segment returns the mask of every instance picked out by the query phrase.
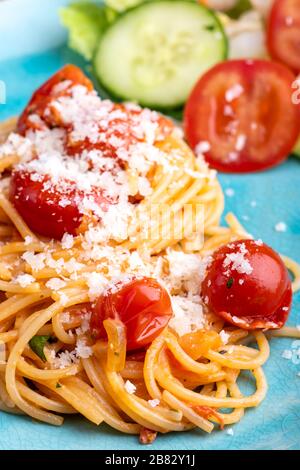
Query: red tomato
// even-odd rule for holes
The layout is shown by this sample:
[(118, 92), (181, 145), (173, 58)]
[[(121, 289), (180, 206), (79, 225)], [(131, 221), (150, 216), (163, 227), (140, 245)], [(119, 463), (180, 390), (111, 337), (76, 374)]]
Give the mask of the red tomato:
[[(41, 119), (46, 121), (50, 125), (56, 126), (55, 125), (59, 124), (59, 116), (52, 113), (49, 116), (44, 114), (45, 110), (53, 99), (57, 99), (58, 97), (67, 95), (70, 87), (76, 85), (84, 85), (89, 91), (93, 90), (93, 84), (83, 73), (77, 66), (69, 64), (65, 66), (41, 86), (33, 95), (29, 103), (18, 120), (17, 129), (23, 136), (28, 129), (36, 129), (40, 128), (40, 125), (31, 121), (30, 116), (34, 114), (38, 115)], [(65, 81), (71, 82), (65, 87), (56, 91), (54, 87)]]
[(284, 160), (292, 150), (300, 133), (300, 107), (293, 104), (291, 98), (292, 90), (291, 86), (295, 78), (292, 72), (280, 64), (262, 60), (232, 60), (217, 65), (209, 71), (199, 80), (191, 94), (185, 108), (184, 117), (184, 124), (187, 139), (191, 147), (195, 149), (200, 142), (209, 142), (210, 149), (205, 153), (205, 158), (210, 165), (218, 170), (228, 172), (246, 172), (255, 171), (274, 166)]
[[(16, 171), (12, 173), (10, 192), (10, 198), (18, 212), (33, 231), (41, 235), (59, 240), (66, 232), (70, 234), (75, 235), (82, 221), (83, 217), (78, 207), (78, 200), (84, 195), (77, 190), (74, 184), (70, 183), (70, 189), (67, 195), (62, 192), (59, 187), (51, 185), (49, 189), (44, 189), (44, 183), (48, 182), (49, 178), (45, 177), (42, 181), (33, 181), (28, 173), (21, 171)], [(107, 199), (95, 192), (94, 196), (99, 204), (105, 207), (108, 203)], [(68, 198), (69, 205), (60, 205), (62, 198)]]
[(149, 278), (135, 279), (114, 293), (110, 293), (100, 297), (96, 305), (91, 318), (91, 328), (93, 335), (97, 338), (102, 338), (107, 335), (103, 326), (103, 321), (107, 318), (115, 318), (119, 319), (126, 325), (127, 337), (127, 350), (134, 350), (146, 347), (156, 338), (167, 325), (173, 314), (170, 297), (167, 292), (156, 280)]
[(269, 51), (272, 57), (288, 66), (295, 71), (300, 71), (300, 0), (275, 0), (274, 2), (269, 16), (267, 28), (267, 42)]
[(214, 253), (212, 261), (202, 285), (202, 294), (209, 309), (230, 323), (245, 329), (266, 328), (270, 329), (282, 327), (286, 321), (291, 307), (292, 295), (291, 282), (286, 268), (280, 257), (273, 249), (259, 241), (247, 240), (241, 240), (223, 246)]
[[(128, 150), (130, 146), (142, 140), (137, 134), (137, 129), (143, 120), (142, 114), (145, 110), (140, 108), (128, 109), (122, 104), (112, 103), (109, 113), (102, 126), (100, 120), (99, 127), (99, 135), (103, 135), (101, 141), (95, 143), (88, 138), (77, 141), (72, 140), (72, 127), (67, 128), (67, 150), (68, 154), (73, 155), (77, 154), (85, 150), (92, 150), (94, 149), (101, 150), (104, 157), (118, 158), (118, 151), (122, 146), (122, 149)], [(163, 136), (169, 135), (174, 129), (174, 125), (172, 121), (163, 116), (158, 115), (157, 121), (159, 133)], [(123, 160), (119, 157), (119, 163)]]

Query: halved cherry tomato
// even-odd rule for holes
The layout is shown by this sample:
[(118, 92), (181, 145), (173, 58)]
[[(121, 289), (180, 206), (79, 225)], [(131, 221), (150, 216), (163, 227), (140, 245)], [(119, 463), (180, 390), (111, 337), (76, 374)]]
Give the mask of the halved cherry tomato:
[[(30, 101), (18, 120), (17, 128), (18, 132), (24, 135), (28, 129), (39, 129), (41, 126), (30, 119), (30, 115), (37, 115), (49, 125), (52, 126), (56, 126), (59, 122), (59, 117), (45, 112), (46, 109), (51, 101), (60, 97), (68, 95), (70, 87), (77, 85), (81, 85), (86, 87), (90, 91), (94, 89), (93, 84), (77, 66), (70, 64), (66, 65), (42, 85), (33, 95)], [(63, 82), (66, 82), (66, 86), (60, 88), (56, 86)]]
[(245, 329), (265, 328), (270, 329), (282, 327), (286, 321), (291, 307), (292, 295), (291, 283), (286, 267), (277, 253), (271, 248), (260, 241), (242, 240), (223, 246), (214, 253), (212, 261), (202, 285), (202, 295), (209, 309), (230, 323)]
[(268, 20), (267, 33), (267, 42), (269, 51), (272, 57), (288, 66), (295, 71), (300, 71), (300, 0), (275, 0), (272, 7)]
[(204, 152), (205, 158), (210, 165), (218, 170), (228, 172), (245, 172), (256, 171), (276, 165), (285, 159), (292, 150), (300, 133), (300, 107), (293, 104), (291, 98), (291, 86), (295, 79), (293, 73), (283, 65), (269, 61), (259, 60), (232, 60), (216, 65), (199, 80), (191, 94), (185, 108), (184, 117), (184, 124), (187, 140), (191, 147), (195, 149), (199, 143), (199, 151), (203, 142), (209, 150)]
[[(10, 198), (18, 212), (33, 231), (44, 236), (60, 240), (65, 233), (75, 235), (83, 219), (83, 216), (79, 209), (79, 202), (84, 196), (81, 192), (77, 190), (75, 184), (70, 181), (70, 188), (67, 195), (57, 186), (50, 184), (50, 187), (45, 189), (44, 183), (49, 182), (49, 177), (44, 177), (42, 180), (34, 181), (28, 172), (16, 170), (12, 174), (10, 190)], [(93, 196), (98, 204), (106, 208), (109, 201), (102, 196), (100, 192), (95, 190)], [(67, 200), (67, 204), (62, 202)]]
[(116, 318), (121, 320), (126, 326), (127, 338), (127, 350), (135, 350), (144, 348), (150, 344), (161, 332), (167, 325), (173, 314), (170, 297), (167, 292), (156, 280), (147, 277), (140, 279), (136, 279), (122, 287), (116, 292), (112, 292), (102, 296), (98, 299), (91, 318), (91, 330), (95, 338), (104, 338), (106, 335), (103, 325), (103, 321), (107, 318)]

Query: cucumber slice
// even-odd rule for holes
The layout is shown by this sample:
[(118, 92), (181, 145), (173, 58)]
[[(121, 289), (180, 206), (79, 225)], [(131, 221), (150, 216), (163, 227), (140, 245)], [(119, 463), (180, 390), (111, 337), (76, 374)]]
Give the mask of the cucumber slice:
[(194, 1), (163, 0), (158, 2), (144, 3), (122, 14), (103, 35), (95, 59), (95, 70), (101, 84), (114, 95), (122, 99), (137, 101), (142, 105), (159, 108), (175, 108), (183, 105), (196, 82), (203, 73), (218, 62), (224, 60), (227, 54), (227, 40), (220, 22), (212, 12)]

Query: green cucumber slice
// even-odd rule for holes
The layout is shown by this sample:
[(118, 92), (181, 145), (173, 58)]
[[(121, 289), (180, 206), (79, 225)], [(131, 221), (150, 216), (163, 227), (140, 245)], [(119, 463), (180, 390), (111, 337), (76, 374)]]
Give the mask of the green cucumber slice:
[(96, 54), (94, 66), (100, 83), (113, 95), (125, 100), (137, 101), (142, 105), (159, 108), (175, 108), (183, 105), (195, 84), (201, 75), (216, 63), (225, 59), (227, 55), (227, 40), (222, 27), (216, 16), (208, 9), (192, 1), (168, 0), (163, 0), (158, 2), (144, 3), (128, 11), (120, 16), (103, 35)]

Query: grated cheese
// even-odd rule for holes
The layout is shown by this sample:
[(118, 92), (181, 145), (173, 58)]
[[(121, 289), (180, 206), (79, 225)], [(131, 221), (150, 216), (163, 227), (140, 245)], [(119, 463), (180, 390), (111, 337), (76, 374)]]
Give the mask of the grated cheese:
[(244, 92), (244, 88), (239, 84), (236, 84), (226, 91), (225, 95), (225, 99), (227, 102), (231, 102), (233, 101), (240, 96)]
[(136, 387), (133, 383), (128, 380), (127, 379), (124, 385), (124, 389), (128, 392), (127, 393), (131, 395), (135, 393), (136, 389)]
[(230, 335), (223, 330), (219, 333), (219, 335), (221, 339), (223, 344), (226, 345), (228, 342)]
[(15, 282), (19, 284), (22, 288), (24, 288), (36, 281), (34, 277), (28, 274), (20, 274), (15, 278)]
[(32, 269), (34, 271), (42, 270), (45, 266), (46, 253), (42, 253), (34, 254), (34, 252), (28, 252), (30, 251), (23, 253), (24, 254), (20, 257), (25, 260)]
[(205, 319), (201, 300), (199, 296), (195, 296), (185, 297), (178, 295), (174, 296), (174, 294), (171, 298), (174, 316), (169, 322), (169, 326), (175, 330), (179, 336), (199, 330), (205, 326)]
[(247, 253), (247, 251), (244, 242), (239, 245), (239, 251), (234, 253), (231, 253), (227, 254), (225, 259), (223, 263), (223, 267), (225, 268), (229, 268), (231, 271), (234, 270), (241, 274), (250, 274), (253, 272), (253, 268), (250, 263), (245, 257)]
[(275, 226), (275, 231), (280, 232), (285, 232), (287, 231), (287, 227), (286, 223), (282, 222), (278, 222)]
[(157, 407), (160, 404), (160, 400), (158, 399), (151, 399), (153, 400), (148, 400), (148, 404), (153, 408)]
[(75, 350), (75, 353), (78, 358), (88, 359), (93, 353), (93, 351), (91, 347), (86, 344), (86, 339), (84, 338), (79, 338), (81, 339), (77, 339)]
[(233, 197), (235, 193), (235, 192), (232, 188), (229, 188), (225, 189), (225, 194), (229, 197)]
[(63, 250), (64, 249), (71, 249), (73, 247), (74, 243), (74, 238), (71, 234), (65, 233), (63, 236), (62, 240), (61, 241)]
[(292, 357), (293, 355), (291, 350), (284, 350), (281, 355), (283, 358), (288, 360), (292, 359)]
[(47, 280), (46, 287), (47, 287), (52, 290), (56, 291), (61, 289), (66, 286), (66, 282), (58, 278), (53, 278), (48, 281)]

